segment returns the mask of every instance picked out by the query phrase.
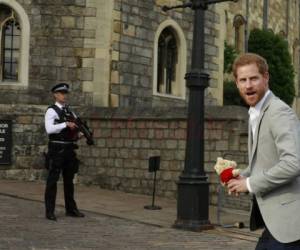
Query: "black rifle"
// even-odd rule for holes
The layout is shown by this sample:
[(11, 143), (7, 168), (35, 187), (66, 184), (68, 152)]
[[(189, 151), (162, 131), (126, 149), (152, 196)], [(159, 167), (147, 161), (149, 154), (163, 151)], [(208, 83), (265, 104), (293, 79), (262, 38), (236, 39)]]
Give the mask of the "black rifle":
[(75, 123), (79, 130), (84, 135), (86, 139), (86, 143), (89, 145), (94, 145), (93, 133), (87, 125), (86, 121), (82, 121), (74, 112), (70, 110), (69, 106), (66, 105), (64, 114), (67, 121)]

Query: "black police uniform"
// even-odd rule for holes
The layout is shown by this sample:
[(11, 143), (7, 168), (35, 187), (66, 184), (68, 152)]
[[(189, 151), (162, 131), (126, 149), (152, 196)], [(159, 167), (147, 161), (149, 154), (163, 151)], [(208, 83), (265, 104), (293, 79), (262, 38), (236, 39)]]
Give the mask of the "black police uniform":
[[(74, 186), (73, 181), (75, 173), (77, 173), (78, 169), (78, 160), (76, 156), (75, 149), (77, 149), (76, 141), (78, 140), (78, 130), (71, 130), (68, 126), (59, 133), (55, 134), (49, 134), (48, 153), (49, 164), (48, 165), (48, 170), (49, 172), (46, 185), (45, 195), (46, 217), (51, 220), (57, 220), (54, 214), (57, 190), (57, 182), (59, 178), (61, 171), (63, 178), (64, 192), (66, 215), (77, 217), (83, 217), (84, 215), (78, 211), (76, 203), (74, 199)], [(49, 106), (58, 114), (59, 119), (55, 121), (57, 124), (66, 122), (64, 114), (64, 110), (55, 105)]]

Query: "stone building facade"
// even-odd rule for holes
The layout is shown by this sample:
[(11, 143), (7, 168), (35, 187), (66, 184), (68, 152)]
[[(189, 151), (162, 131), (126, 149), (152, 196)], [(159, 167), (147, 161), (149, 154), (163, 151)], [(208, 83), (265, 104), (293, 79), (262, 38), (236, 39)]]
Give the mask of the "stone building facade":
[[(6, 0), (0, 0), (1, 66), (0, 91), (0, 120), (7, 119), (12, 120), (13, 125), (12, 150), (12, 165), (0, 165), (0, 178), (35, 180), (43, 179), (46, 173), (43, 167), (43, 153), (46, 149), (47, 137), (44, 130), (43, 115), (52, 98), (49, 90), (56, 82), (68, 82), (71, 86), (70, 104), (86, 119), (94, 131), (96, 145), (88, 148), (83, 141), (78, 154), (82, 163), (78, 177), (80, 183), (99, 185), (103, 187), (147, 194), (151, 192), (152, 177), (147, 170), (149, 157), (153, 155), (161, 155), (161, 169), (158, 175), (158, 194), (162, 196), (176, 197), (176, 182), (184, 164), (186, 125), (186, 109), (188, 101), (188, 90), (185, 86), (184, 74), (190, 69), (191, 50), (193, 34), (193, 11), (189, 9), (179, 9), (165, 13), (160, 9), (164, 5), (183, 4), (182, 0)], [(211, 203), (216, 204), (217, 179), (212, 168), (217, 156), (224, 155), (238, 161), (241, 167), (247, 166), (247, 111), (242, 108), (221, 107), (223, 92), (223, 58), (224, 40), (230, 36), (230, 28), (226, 29), (225, 12), (230, 18), (244, 8), (244, 0), (239, 3), (211, 5), (206, 12), (205, 43), (205, 69), (210, 75), (210, 86), (206, 91), (206, 128), (205, 167), (213, 184), (211, 188)], [(227, 205), (243, 208), (248, 208), (248, 198), (242, 197), (239, 202), (227, 200)], [(298, 20), (290, 19), (289, 24), (289, 35), (297, 34), (293, 23)], [(2, 43), (5, 39), (14, 38), (14, 43)], [(274, 8), (279, 12), (279, 8), (276, 4)], [(5, 51), (11, 51), (6, 56)]]
[[(165, 4), (169, 5), (182, 4), (183, 1), (169, 1), (164, 0), (148, 1), (135, 1), (124, 0), (116, 1), (120, 10), (118, 18), (114, 20), (114, 38), (112, 48), (112, 58), (110, 96), (110, 105), (114, 107), (127, 107), (135, 105), (141, 105), (147, 107), (169, 106), (171, 105), (182, 106), (186, 106), (187, 94), (184, 78), (185, 73), (189, 68), (191, 52), (193, 25), (193, 17), (191, 9), (181, 9), (165, 13), (160, 9)], [(158, 86), (160, 67), (159, 62), (160, 50), (165, 49), (160, 47), (161, 43), (168, 43), (162, 40), (163, 36), (170, 38), (165, 31), (170, 31), (174, 37), (176, 54), (177, 58), (174, 63), (175, 79), (172, 79), (171, 90), (162, 90), (165, 86)], [(218, 55), (218, 45), (214, 43), (217, 36), (217, 31), (214, 23), (218, 21), (218, 17), (215, 11), (212, 9), (207, 11), (207, 37), (206, 41), (207, 57), (206, 69), (212, 73), (211, 85), (211, 89), (217, 89), (218, 85), (216, 76), (219, 71), (219, 67), (216, 62)], [(217, 98), (211, 94), (211, 90), (207, 91), (207, 103), (217, 104)]]
[[(45, 105), (51, 100), (47, 91), (55, 82), (68, 81), (72, 86), (74, 104), (102, 107), (125, 107), (140, 105), (147, 107), (172, 106), (186, 106), (188, 94), (185, 84), (184, 76), (190, 67), (193, 24), (193, 12), (189, 8), (175, 10), (165, 13), (160, 9), (164, 4), (171, 5), (184, 3), (178, 0), (152, 0), (142, 1), (116, 0), (112, 1), (72, 0), (57, 1), (27, 0), (0, 0), (0, 6), (12, 9), (16, 20), (21, 28), (18, 65), (18, 79), (10, 81), (1, 78), (1, 88), (6, 94), (1, 103), (17, 103)], [(242, 51), (246, 50), (247, 38), (251, 29), (258, 27), (271, 29), (276, 33), (280, 33), (288, 39), (296, 73), (298, 73), (299, 63), (299, 4), (296, 0), (257, 1), (241, 0), (236, 3), (228, 2), (210, 6), (206, 13), (206, 44), (205, 67), (211, 78), (209, 87), (206, 92), (207, 105), (222, 105), (223, 87), (223, 59), (224, 41), (237, 46)], [(296, 74), (296, 87), (298, 92), (298, 74)], [(6, 20), (4, 15), (0, 25)]]
[(299, 94), (299, 72), (300, 68), (299, 61), (299, 45), (300, 23), (300, 18), (299, 14), (300, 8), (299, 1), (295, 0), (288, 0), (284, 1), (278, 0), (241, 0), (236, 3), (229, 2), (223, 5), (220, 18), (223, 24), (223, 30), (221, 31), (221, 35), (228, 44), (234, 45), (237, 50), (241, 52), (247, 51), (247, 40), (251, 31), (255, 28), (272, 30), (275, 34), (279, 34), (286, 39), (292, 59), (292, 63), (294, 67), (295, 77), (295, 85), (296, 95), (294, 100), (293, 107), (297, 112), (300, 117)]

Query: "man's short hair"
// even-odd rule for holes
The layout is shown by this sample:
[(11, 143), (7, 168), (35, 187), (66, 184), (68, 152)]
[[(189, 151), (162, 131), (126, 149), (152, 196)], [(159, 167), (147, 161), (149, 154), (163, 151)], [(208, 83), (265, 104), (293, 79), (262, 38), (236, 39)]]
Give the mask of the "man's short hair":
[(259, 55), (254, 53), (245, 53), (240, 56), (235, 60), (233, 65), (232, 68), (234, 77), (237, 78), (237, 70), (239, 67), (248, 65), (252, 64), (256, 64), (258, 68), (259, 72), (259, 73), (264, 74), (269, 71), (269, 67), (267, 63), (266, 59)]

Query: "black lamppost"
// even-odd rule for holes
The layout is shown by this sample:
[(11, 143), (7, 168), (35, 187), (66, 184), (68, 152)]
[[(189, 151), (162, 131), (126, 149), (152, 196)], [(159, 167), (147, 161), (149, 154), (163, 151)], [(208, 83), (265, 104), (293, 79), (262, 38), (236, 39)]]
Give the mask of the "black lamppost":
[(184, 8), (189, 7), (195, 11), (193, 38), (192, 59), (191, 70), (185, 77), (189, 91), (189, 99), (187, 133), (185, 164), (184, 169), (179, 178), (178, 185), (177, 216), (174, 227), (179, 228), (199, 231), (212, 228), (209, 218), (209, 185), (206, 174), (204, 170), (204, 93), (205, 89), (209, 84), (209, 75), (204, 72), (204, 68), (205, 48), (204, 43), (205, 37), (204, 32), (205, 20), (204, 15), (205, 11), (210, 4), (229, 1), (237, 2), (239, 0), (192, 0), (181, 5), (170, 7), (164, 6), (161, 10), (166, 11), (176, 8)]

